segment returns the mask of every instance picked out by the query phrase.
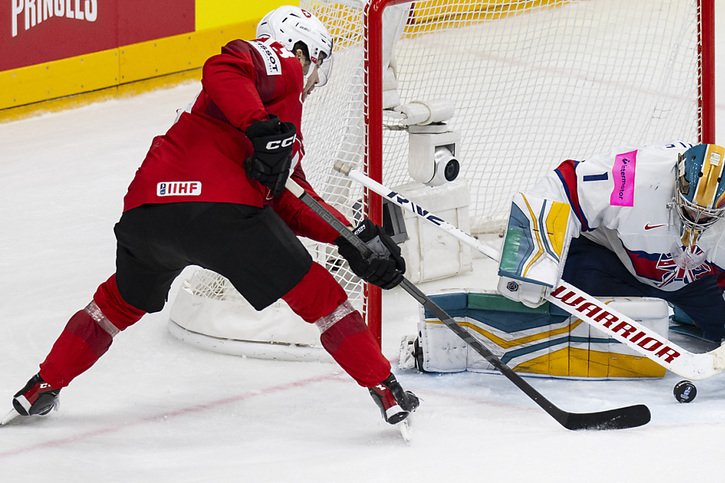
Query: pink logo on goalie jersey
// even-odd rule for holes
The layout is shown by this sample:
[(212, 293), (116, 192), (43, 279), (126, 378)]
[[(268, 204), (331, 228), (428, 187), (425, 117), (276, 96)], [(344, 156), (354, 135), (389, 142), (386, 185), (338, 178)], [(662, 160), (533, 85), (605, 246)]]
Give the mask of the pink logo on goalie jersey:
[(157, 196), (161, 197), (174, 196), (201, 196), (202, 184), (200, 181), (166, 181), (157, 183)]
[(614, 184), (613, 190), (610, 196), (610, 204), (614, 206), (633, 206), (634, 200), (636, 158), (637, 150), (626, 153), (617, 154), (612, 171)]

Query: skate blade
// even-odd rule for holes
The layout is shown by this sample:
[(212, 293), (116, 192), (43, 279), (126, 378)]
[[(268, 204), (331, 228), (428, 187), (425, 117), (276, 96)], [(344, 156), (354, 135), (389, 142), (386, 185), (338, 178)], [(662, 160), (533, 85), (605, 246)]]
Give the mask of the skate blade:
[(411, 418), (410, 414), (407, 418), (396, 425), (403, 439), (406, 443), (410, 443), (412, 439), (412, 431), (410, 423)]
[(20, 415), (15, 409), (13, 409), (1, 420), (0, 421), (0, 426), (2, 426), (6, 425)]

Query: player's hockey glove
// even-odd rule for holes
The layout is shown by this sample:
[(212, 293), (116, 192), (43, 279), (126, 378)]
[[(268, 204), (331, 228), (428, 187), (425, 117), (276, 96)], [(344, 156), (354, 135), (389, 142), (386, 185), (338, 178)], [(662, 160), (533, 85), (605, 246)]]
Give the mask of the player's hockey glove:
[(356, 248), (344, 238), (340, 237), (335, 241), (339, 252), (348, 262), (353, 272), (364, 280), (385, 289), (389, 289), (398, 285), (402, 281), (405, 270), (405, 262), (401, 255), (401, 250), (390, 237), (378, 226), (366, 219), (354, 229), (353, 233), (363, 241), (371, 251), (370, 255), (366, 257)]
[(245, 168), (249, 177), (258, 181), (269, 188), (272, 196), (277, 197), (282, 193), (289, 174), (291, 164), (293, 147), (296, 136), (296, 129), (293, 123), (281, 122), (275, 115), (266, 120), (254, 122), (246, 129), (246, 134), (252, 143), (255, 152), (245, 161)]

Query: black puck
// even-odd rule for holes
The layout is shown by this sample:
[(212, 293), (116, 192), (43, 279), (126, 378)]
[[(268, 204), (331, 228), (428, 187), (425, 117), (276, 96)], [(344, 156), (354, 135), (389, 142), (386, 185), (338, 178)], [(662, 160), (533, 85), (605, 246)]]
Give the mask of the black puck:
[(687, 380), (684, 380), (679, 382), (674, 386), (673, 393), (677, 401), (681, 403), (688, 403), (694, 400), (696, 396), (697, 392), (695, 385), (691, 382)]

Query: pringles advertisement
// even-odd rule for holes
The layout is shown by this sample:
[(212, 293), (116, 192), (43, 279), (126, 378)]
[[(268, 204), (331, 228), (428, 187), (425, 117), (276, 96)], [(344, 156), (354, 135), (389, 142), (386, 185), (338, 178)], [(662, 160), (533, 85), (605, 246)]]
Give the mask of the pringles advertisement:
[(195, 0), (0, 0), (0, 71), (12, 69), (100, 51), (145, 41), (195, 31)]

